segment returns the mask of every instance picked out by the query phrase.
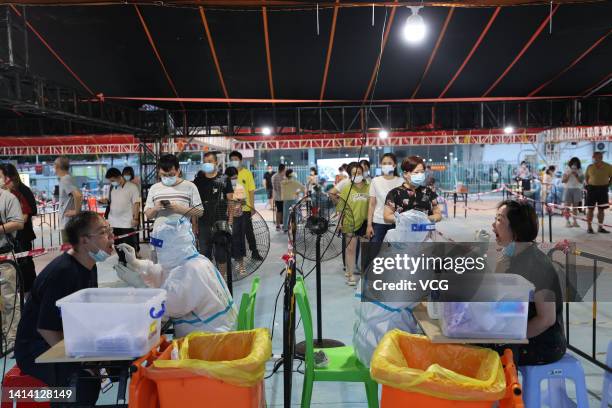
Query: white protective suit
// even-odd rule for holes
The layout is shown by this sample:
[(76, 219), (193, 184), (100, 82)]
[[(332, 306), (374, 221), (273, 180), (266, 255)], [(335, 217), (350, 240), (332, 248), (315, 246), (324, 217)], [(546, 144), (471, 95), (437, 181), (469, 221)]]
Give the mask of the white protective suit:
[(151, 236), (151, 244), (157, 257), (158, 263), (147, 260), (136, 259), (133, 248), (123, 243), (117, 247), (125, 252), (128, 265), (140, 273), (147, 286), (165, 289), (167, 293), (166, 309), (168, 314), (173, 320), (175, 331), (175, 337), (182, 337), (194, 331), (219, 332), (236, 330), (237, 313), (230, 293), (220, 273), (210, 260), (199, 254), (195, 246), (195, 237), (192, 232), (190, 222), (183, 217), (173, 215), (168, 217), (158, 217), (155, 222)]
[[(399, 329), (411, 333), (419, 333), (419, 327), (411, 311), (419, 302), (382, 302), (376, 301), (362, 302), (361, 286), (358, 285), (355, 293), (356, 303), (356, 318), (354, 326), (353, 344), (357, 358), (365, 365), (369, 367), (372, 355), (379, 342), (386, 333), (393, 329)], [(435, 226), (422, 211), (410, 210), (396, 216), (396, 228), (388, 231), (384, 240), (393, 246), (393, 243), (420, 242), (430, 241)]]

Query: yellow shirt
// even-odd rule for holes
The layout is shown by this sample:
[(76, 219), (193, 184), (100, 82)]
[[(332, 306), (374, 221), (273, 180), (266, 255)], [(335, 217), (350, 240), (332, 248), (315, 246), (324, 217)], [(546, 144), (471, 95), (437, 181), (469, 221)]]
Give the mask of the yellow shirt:
[(243, 211), (251, 211), (250, 208), (254, 208), (254, 204), (251, 200), (250, 193), (256, 190), (256, 188), (254, 180), (253, 175), (249, 169), (243, 167), (239, 170), (238, 175), (238, 183), (245, 187), (246, 197), (246, 204), (248, 204), (243, 207)]
[(585, 175), (588, 180), (588, 185), (595, 186), (610, 186), (610, 180), (612, 177), (612, 165), (608, 163), (602, 161), (602, 165), (599, 169), (593, 163), (587, 167)]

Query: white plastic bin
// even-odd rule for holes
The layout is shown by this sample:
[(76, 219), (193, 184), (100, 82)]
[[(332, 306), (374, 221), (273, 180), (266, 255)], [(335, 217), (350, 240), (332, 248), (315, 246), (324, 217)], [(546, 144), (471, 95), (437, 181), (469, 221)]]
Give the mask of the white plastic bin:
[(513, 274), (489, 274), (483, 281), (478, 291), (479, 295), (486, 296), (486, 299), (498, 300), (494, 302), (447, 302), (441, 303), (442, 308), (440, 323), (443, 334), (448, 337), (455, 338), (511, 339), (526, 339), (529, 301), (534, 290), (534, 285), (522, 276)]
[(106, 356), (139, 357), (147, 353), (160, 339), (161, 318), (165, 310), (166, 291), (162, 289), (114, 288), (90, 288), (81, 290), (59, 300), (55, 303), (61, 310), (66, 354), (70, 356)]

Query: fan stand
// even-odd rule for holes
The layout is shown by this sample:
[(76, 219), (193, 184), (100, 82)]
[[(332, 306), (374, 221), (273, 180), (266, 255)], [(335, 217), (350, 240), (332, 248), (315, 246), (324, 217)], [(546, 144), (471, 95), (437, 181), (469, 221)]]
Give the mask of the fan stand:
[[(341, 347), (345, 345), (345, 344), (339, 341), (331, 339), (324, 339), (322, 332), (322, 312), (321, 289), (321, 236), (317, 234), (316, 241), (316, 286), (317, 319), (317, 337), (313, 342), (315, 348), (326, 348)], [(305, 340), (295, 345), (295, 353), (300, 356), (304, 356), (306, 347)]]

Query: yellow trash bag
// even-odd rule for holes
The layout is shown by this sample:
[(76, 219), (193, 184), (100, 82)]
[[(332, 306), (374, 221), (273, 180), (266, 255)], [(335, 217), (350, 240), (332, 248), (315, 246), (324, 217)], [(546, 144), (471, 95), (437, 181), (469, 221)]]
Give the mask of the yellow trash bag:
[(396, 329), (387, 333), (382, 339), (375, 350), (370, 365), (371, 377), (378, 383), (410, 392), (417, 392), (443, 399), (469, 401), (494, 401), (502, 399), (505, 393), (506, 383), (503, 369), (499, 355), (495, 351), (485, 348), (453, 344), (433, 344), (426, 336), (410, 334)]
[(272, 350), (270, 337), (267, 329), (259, 328), (254, 330), (218, 333), (193, 332), (174, 343), (175, 351), (178, 346), (178, 359), (166, 360), (157, 359), (154, 363), (154, 367), (160, 369), (182, 369), (175, 371), (176, 375), (181, 376), (187, 371), (194, 374), (215, 378), (237, 386), (250, 387), (260, 382), (264, 377), (266, 361), (271, 357)]

